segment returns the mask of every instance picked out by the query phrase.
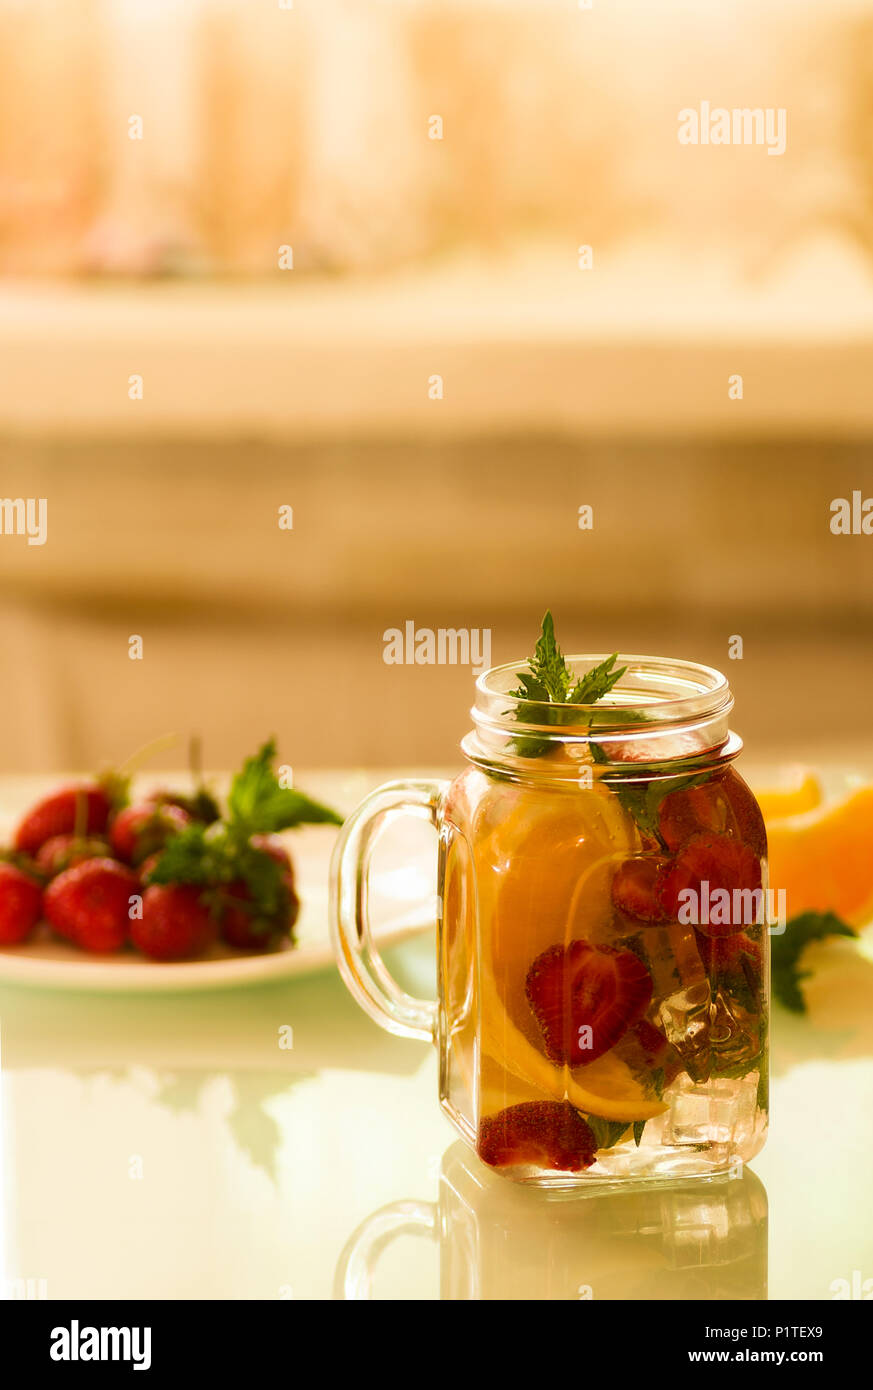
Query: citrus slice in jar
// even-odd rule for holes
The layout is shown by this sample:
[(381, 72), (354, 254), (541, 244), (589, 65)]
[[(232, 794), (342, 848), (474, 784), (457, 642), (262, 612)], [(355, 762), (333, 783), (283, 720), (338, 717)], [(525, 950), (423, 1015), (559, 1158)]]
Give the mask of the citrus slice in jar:
[[(519, 1034), (520, 1042), (502, 1034), (500, 1040), (505, 1065), (501, 1065), (489, 1051), (482, 1054), (480, 1065), (479, 1113), (483, 1118), (519, 1103), (548, 1097), (557, 1100), (566, 1100), (583, 1113), (628, 1122), (651, 1119), (665, 1111), (666, 1105), (647, 1093), (627, 1064), (612, 1053), (573, 1073), (553, 1066), (535, 1052)], [(486, 1028), (482, 1046), (496, 1041)]]
[[(481, 1087), (479, 1109), (482, 1116), (503, 1108), (522, 1096), (527, 1100), (543, 1095), (567, 1101), (584, 1113), (629, 1122), (654, 1118), (666, 1109), (665, 1103), (651, 1097), (629, 1067), (612, 1052), (585, 1066), (573, 1070), (555, 1065), (545, 1058), (504, 1015), (502, 1026), (499, 1022), (501, 1007), (483, 971), (481, 983), (480, 1074), (484, 1078), (486, 1065), (491, 1068), (491, 1085)], [(501, 1070), (514, 1080), (510, 1083), (497, 1079)]]
[(547, 949), (602, 934), (612, 914), (610, 892), (617, 854), (628, 853), (637, 842), (635, 826), (616, 798), (604, 785), (591, 788), (525, 790), (508, 816), (474, 847), (479, 913), (479, 1040), (482, 1056), (527, 1084), (537, 1093), (568, 1100), (580, 1110), (614, 1119), (646, 1119), (662, 1112), (664, 1105), (648, 1096), (629, 1068), (611, 1053), (580, 1067), (557, 1065), (544, 1054), (542, 1034), (525, 992), (530, 965)]
[(526, 996), (526, 978), (532, 963), (549, 947), (600, 934), (611, 917), (611, 886), (616, 854), (626, 853), (635, 842), (635, 826), (615, 796), (603, 785), (588, 788), (524, 789), (512, 811), (481, 841), (477, 834), (474, 846), (483, 967), (488, 967), (505, 1011), (519, 1029), (535, 1044), (541, 1036)]

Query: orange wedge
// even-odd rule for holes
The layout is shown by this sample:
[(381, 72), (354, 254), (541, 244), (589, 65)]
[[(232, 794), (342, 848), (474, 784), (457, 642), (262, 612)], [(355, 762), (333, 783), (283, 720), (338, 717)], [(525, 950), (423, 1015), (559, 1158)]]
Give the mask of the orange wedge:
[(787, 787), (756, 792), (756, 797), (766, 824), (781, 818), (805, 813), (819, 806), (823, 799), (823, 793), (819, 777), (814, 772), (798, 768)]
[(873, 788), (872, 784), (859, 789), (840, 802), (826, 804), (802, 815), (773, 820), (767, 824), (771, 889), (785, 889), (788, 918), (807, 911), (831, 911), (847, 923), (859, 928), (873, 918)]

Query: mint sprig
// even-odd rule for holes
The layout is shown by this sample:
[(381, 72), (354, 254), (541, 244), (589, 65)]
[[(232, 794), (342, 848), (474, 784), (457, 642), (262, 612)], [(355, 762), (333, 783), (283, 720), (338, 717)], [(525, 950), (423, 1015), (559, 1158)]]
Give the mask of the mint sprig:
[[(547, 609), (542, 621), (541, 632), (526, 672), (518, 672), (519, 686), (507, 693), (523, 702), (515, 713), (520, 722), (526, 721), (557, 726), (572, 724), (578, 721), (577, 705), (595, 703), (608, 694), (626, 672), (626, 667), (615, 669), (618, 653), (613, 654), (574, 682), (573, 674), (556, 640), (552, 613)], [(541, 756), (550, 746), (548, 739), (533, 736), (515, 738), (511, 744), (519, 756), (530, 758)]]
[(773, 995), (788, 1009), (797, 1013), (805, 1013), (807, 1007), (800, 985), (812, 972), (800, 969), (800, 961), (806, 946), (814, 941), (835, 937), (857, 937), (855, 929), (830, 912), (807, 912), (789, 920), (784, 933), (771, 936), (771, 979)]
[(559, 703), (566, 703), (572, 677), (571, 672), (556, 639), (552, 614), (548, 609), (542, 621), (540, 636), (537, 641), (533, 657), (529, 659), (530, 679), (526, 681), (523, 673), (518, 673), (527, 693), (531, 699), (543, 699)]

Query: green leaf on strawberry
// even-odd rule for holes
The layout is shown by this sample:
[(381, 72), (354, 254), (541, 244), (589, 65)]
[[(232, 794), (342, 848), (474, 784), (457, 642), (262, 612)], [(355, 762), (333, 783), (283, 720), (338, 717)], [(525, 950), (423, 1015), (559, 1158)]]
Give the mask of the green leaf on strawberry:
[(633, 1134), (635, 1145), (639, 1147), (645, 1126), (646, 1122), (645, 1120), (638, 1120), (633, 1123)]
[(303, 824), (324, 823), (342, 825), (342, 818), (334, 811), (293, 788), (282, 787), (273, 769), (276, 752), (275, 742), (271, 740), (264, 744), (256, 755), (247, 759), (241, 771), (233, 779), (228, 800), (228, 821), (250, 833), (273, 833)]
[(800, 987), (801, 983), (812, 972), (800, 970), (800, 961), (806, 946), (812, 942), (834, 937), (857, 937), (857, 931), (830, 912), (808, 912), (789, 920), (784, 932), (771, 935), (771, 975), (773, 995), (789, 1010), (799, 1013), (806, 1012), (806, 1003)]
[(207, 884), (215, 881), (219, 874), (223, 850), (222, 837), (208, 835), (208, 827), (194, 821), (178, 833), (170, 837), (145, 877), (147, 883), (166, 883)]

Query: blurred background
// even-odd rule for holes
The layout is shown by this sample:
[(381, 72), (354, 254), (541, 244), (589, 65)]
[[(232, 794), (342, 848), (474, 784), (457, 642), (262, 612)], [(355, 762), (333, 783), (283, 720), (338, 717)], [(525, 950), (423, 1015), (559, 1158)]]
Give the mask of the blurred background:
[[(467, 725), (473, 678), (468, 668), (385, 665), (382, 633), (402, 626), (490, 628), (494, 662), (527, 656), (549, 605), (565, 650), (657, 652), (725, 668), (738, 694), (735, 723), (755, 758), (871, 760), (868, 693), (873, 682), (873, 536), (831, 534), (831, 500), (873, 493), (873, 0), (591, 0), (293, 0), (0, 0), (0, 496), (48, 499), (47, 544), (0, 535), (0, 766), (7, 771), (82, 769), (116, 760), (164, 733), (201, 735), (208, 766), (232, 766), (270, 731), (294, 766), (450, 766)], [(677, 112), (699, 106), (786, 108), (787, 151), (679, 144)], [(143, 660), (128, 659), (131, 635), (143, 637)], [(593, 529), (579, 529), (579, 507), (593, 508)], [(279, 508), (293, 508), (293, 530), (279, 529)]]

